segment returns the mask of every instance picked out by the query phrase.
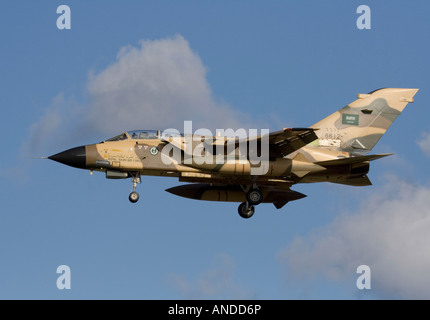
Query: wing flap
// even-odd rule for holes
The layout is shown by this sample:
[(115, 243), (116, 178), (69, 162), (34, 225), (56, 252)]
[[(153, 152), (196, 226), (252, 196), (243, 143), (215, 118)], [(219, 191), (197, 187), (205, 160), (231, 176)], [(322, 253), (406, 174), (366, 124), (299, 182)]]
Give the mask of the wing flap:
[[(319, 129), (309, 128), (285, 128), (282, 130), (273, 132), (268, 135), (270, 157), (283, 157), (288, 155), (312, 142), (318, 139), (315, 131)], [(234, 143), (236, 149), (240, 143), (247, 143), (256, 139), (259, 144), (264, 137), (265, 136), (258, 135), (260, 136), (243, 139), (236, 139), (232, 141), (228, 141), (225, 143)]]
[(279, 133), (274, 133), (270, 135), (269, 140), (271, 143), (270, 148), (271, 154), (274, 150), (277, 156), (284, 156), (288, 155), (312, 142), (318, 138), (315, 133), (315, 129), (299, 128), (294, 128), (290, 129), (285, 129)]

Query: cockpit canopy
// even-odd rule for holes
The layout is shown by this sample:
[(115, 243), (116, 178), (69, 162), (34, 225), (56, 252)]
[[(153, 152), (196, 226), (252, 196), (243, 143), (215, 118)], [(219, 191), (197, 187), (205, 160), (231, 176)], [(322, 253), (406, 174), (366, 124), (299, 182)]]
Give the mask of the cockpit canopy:
[(129, 131), (128, 134), (131, 139), (159, 139), (160, 135), (160, 131), (158, 130), (136, 130), (132, 131)]
[(134, 130), (132, 131), (126, 132), (106, 140), (110, 142), (114, 141), (118, 141), (130, 139), (160, 139), (160, 130)]

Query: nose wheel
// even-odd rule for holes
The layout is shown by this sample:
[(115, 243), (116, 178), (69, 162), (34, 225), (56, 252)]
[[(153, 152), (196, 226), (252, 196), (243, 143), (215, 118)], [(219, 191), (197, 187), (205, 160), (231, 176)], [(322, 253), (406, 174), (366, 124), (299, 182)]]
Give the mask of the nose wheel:
[(129, 201), (133, 203), (136, 203), (139, 199), (139, 194), (136, 192), (134, 191), (130, 193), (129, 197)]
[(132, 177), (132, 183), (133, 183), (132, 187), (132, 191), (129, 195), (129, 201), (132, 203), (136, 203), (139, 199), (139, 195), (136, 191), (137, 185), (139, 183), (141, 183), (141, 179), (139, 175), (136, 175)]

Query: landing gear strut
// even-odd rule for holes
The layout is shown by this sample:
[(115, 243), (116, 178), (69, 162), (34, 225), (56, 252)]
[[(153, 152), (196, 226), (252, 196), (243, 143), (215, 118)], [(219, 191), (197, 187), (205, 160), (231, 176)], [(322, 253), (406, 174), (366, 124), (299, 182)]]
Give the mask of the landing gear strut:
[(139, 194), (135, 191), (138, 183), (141, 183), (141, 179), (139, 174), (135, 174), (137, 175), (132, 176), (132, 183), (133, 183), (132, 187), (132, 191), (129, 196), (129, 201), (133, 203), (136, 203), (139, 199)]

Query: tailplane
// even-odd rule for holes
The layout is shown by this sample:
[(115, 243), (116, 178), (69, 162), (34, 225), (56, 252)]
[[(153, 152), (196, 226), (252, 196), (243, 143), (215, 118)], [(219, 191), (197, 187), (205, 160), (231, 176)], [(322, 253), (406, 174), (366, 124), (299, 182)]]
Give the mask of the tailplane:
[(414, 102), (413, 98), (419, 89), (391, 88), (386, 88), (373, 91), (367, 94), (358, 94), (358, 99), (324, 119), (310, 127), (317, 129), (316, 133), (318, 137), (310, 146), (334, 149), (350, 152), (367, 153), (373, 148), (408, 103)]

